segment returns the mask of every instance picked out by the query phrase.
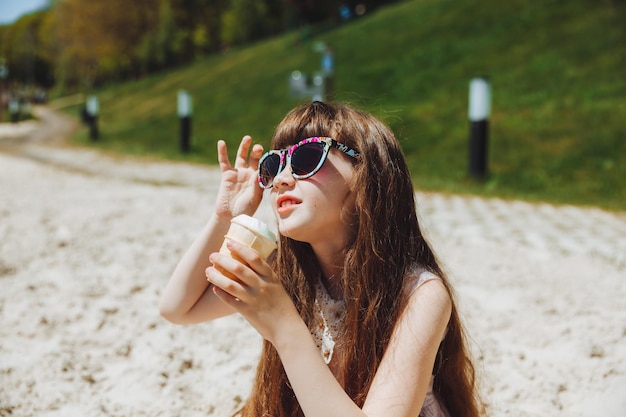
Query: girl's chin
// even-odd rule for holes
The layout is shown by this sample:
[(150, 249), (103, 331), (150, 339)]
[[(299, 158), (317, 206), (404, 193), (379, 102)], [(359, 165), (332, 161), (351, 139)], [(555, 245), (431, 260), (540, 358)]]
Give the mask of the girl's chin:
[(277, 227), (278, 231), (281, 235), (294, 240), (299, 241), (305, 241), (306, 237), (306, 233), (299, 228), (292, 224), (291, 223), (293, 222), (281, 220), (279, 218)]

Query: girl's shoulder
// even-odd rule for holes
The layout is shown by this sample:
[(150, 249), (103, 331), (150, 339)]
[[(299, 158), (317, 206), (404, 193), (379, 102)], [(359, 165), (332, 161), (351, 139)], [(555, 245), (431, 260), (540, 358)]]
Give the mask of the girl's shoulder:
[(405, 279), (404, 289), (404, 293), (405, 297), (409, 298), (414, 292), (424, 284), (431, 281), (438, 281), (444, 283), (441, 277), (429, 271), (421, 266), (414, 266), (411, 270), (407, 275)]
[[(442, 277), (429, 271), (423, 267), (418, 266), (413, 268), (405, 278), (404, 290), (404, 294), (407, 304), (407, 308), (411, 310), (411, 306), (420, 310), (417, 306), (427, 302), (429, 314), (433, 314), (433, 318), (438, 315), (444, 320), (446, 329), (445, 329), (441, 339), (442, 341), (447, 333), (447, 324), (451, 314), (452, 302), (449, 291), (444, 282)], [(429, 288), (424, 294), (417, 297), (413, 297), (419, 288), (432, 281), (438, 282), (440, 285)], [(422, 318), (423, 311), (419, 314)]]

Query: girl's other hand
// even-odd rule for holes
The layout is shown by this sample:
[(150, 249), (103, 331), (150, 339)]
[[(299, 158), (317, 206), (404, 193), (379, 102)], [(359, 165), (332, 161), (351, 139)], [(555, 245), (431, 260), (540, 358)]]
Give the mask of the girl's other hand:
[(229, 220), (239, 214), (253, 215), (260, 203), (264, 192), (257, 184), (257, 172), (259, 160), (263, 152), (263, 147), (258, 144), (252, 146), (252, 138), (246, 134), (241, 140), (233, 167), (229, 161), (226, 144), (223, 140), (218, 141), (218, 158), (221, 174), (221, 181), (217, 197), (215, 210), (217, 217)]
[[(251, 249), (236, 242), (229, 241), (228, 248), (241, 262), (228, 256), (217, 253), (211, 254), (210, 259), (214, 266), (207, 268), (206, 275), (208, 279), (214, 286), (213, 291), (222, 301), (236, 310), (260, 333), (263, 338), (274, 344), (279, 337), (280, 333), (290, 328), (291, 320), (298, 322), (302, 320), (288, 294), (270, 266)], [(226, 276), (220, 270), (237, 278), (233, 279)]]

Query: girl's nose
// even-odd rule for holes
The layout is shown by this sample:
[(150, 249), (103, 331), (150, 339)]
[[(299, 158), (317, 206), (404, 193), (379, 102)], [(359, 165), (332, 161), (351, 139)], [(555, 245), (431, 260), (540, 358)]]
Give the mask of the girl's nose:
[(289, 165), (286, 167), (274, 177), (273, 182), (274, 187), (283, 185), (287, 186), (291, 186), (295, 183), (295, 179), (292, 174), (291, 164), (287, 164)]

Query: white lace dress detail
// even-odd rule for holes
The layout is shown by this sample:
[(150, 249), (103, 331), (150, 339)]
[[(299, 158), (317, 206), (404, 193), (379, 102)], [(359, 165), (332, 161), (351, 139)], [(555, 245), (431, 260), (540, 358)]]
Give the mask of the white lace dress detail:
[(334, 351), (336, 340), (340, 339), (343, 333), (345, 318), (345, 311), (346, 305), (344, 300), (336, 300), (331, 298), (321, 282), (316, 283), (316, 292), (314, 312), (314, 320), (311, 326), (310, 330), (326, 364), (331, 362)]

